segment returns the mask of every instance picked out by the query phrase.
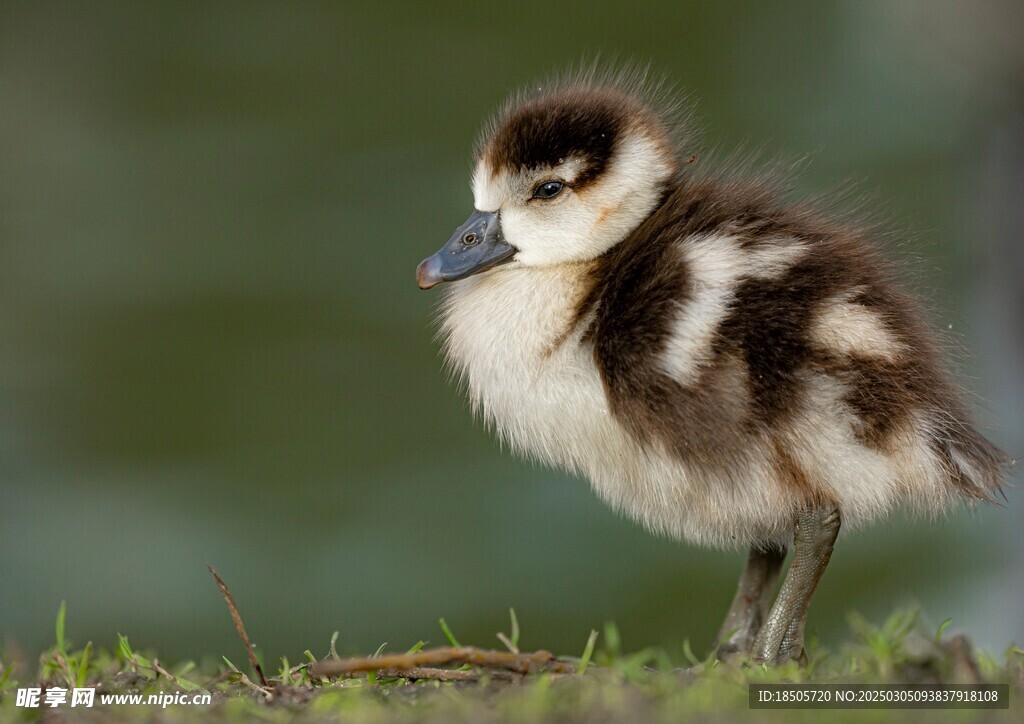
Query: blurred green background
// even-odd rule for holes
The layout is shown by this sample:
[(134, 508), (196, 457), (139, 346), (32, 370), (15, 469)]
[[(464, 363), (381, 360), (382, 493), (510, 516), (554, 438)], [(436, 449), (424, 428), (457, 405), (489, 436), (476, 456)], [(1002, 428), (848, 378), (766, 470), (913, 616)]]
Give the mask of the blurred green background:
[[(404, 649), (421, 638), (441, 641), (435, 620), (444, 615), (462, 640), (491, 645), (514, 605), (528, 646), (575, 653), (592, 627), (614, 618), (629, 649), (663, 643), (678, 657), (684, 639), (705, 650), (731, 597), (743, 554), (706, 551), (654, 537), (603, 507), (581, 481), (508, 457), (476, 423), (442, 371), (429, 319), (438, 295), (417, 290), (412, 271), (470, 211), (469, 152), (478, 126), (511, 89), (587, 56), (646, 61), (694, 96), (711, 146), (759, 148), (810, 160), (804, 190), (857, 178), (870, 205), (891, 220), (895, 240), (955, 341), (985, 429), (1012, 453), (1024, 452), (1024, 316), (1022, 312), (1024, 159), (1024, 16), (1020, 2), (542, 3), (45, 3), (3, 1), (0, 13), (0, 634), (30, 657), (50, 642), (57, 605), (68, 600), (70, 636), (110, 646), (117, 631), (168, 659), (239, 653), (239, 644), (205, 564), (214, 563), (233, 589), (251, 634), (268, 657), (324, 651), (335, 628), (342, 650)], [(948, 616), (987, 647), (1024, 639), (1024, 497), (1017, 488), (1006, 505), (910, 525), (898, 518), (843, 539), (811, 613), (811, 625), (827, 643), (842, 637), (848, 608), (876, 617), (907, 601), (920, 601), (937, 623)]]

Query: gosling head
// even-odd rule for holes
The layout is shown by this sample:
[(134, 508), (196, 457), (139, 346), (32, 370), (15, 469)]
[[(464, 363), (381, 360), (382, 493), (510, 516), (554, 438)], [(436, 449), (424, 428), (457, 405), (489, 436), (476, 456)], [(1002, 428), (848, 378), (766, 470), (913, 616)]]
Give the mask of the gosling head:
[(652, 212), (679, 164), (669, 129), (651, 109), (629, 91), (586, 80), (514, 100), (497, 117), (479, 145), (471, 180), (475, 210), (441, 250), (421, 262), (417, 270), (418, 285), (424, 289), (505, 266), (537, 267), (595, 259), (621, 241)]

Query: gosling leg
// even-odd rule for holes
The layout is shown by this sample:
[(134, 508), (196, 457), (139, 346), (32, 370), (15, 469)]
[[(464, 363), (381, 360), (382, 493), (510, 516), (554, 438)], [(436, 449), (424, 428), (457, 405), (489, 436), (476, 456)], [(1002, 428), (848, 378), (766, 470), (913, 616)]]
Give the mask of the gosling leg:
[(822, 506), (801, 511), (797, 517), (794, 535), (794, 555), (780, 592), (765, 623), (755, 638), (752, 654), (756, 661), (772, 664), (781, 664), (793, 659), (806, 660), (803, 640), (805, 623), (810, 601), (830, 559), (841, 524), (840, 511), (831, 503)]
[(736, 592), (714, 644), (720, 659), (736, 654), (749, 654), (754, 641), (768, 613), (772, 593), (786, 554), (785, 548), (772, 546), (765, 548), (751, 547), (749, 554), (740, 578)]

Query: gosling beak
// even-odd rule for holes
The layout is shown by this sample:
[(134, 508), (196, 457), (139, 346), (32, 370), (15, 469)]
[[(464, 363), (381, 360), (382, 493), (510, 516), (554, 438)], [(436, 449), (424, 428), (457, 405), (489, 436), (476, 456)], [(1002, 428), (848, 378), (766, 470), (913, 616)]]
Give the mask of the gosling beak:
[(420, 263), (417, 268), (417, 284), (422, 289), (428, 289), (442, 282), (459, 280), (484, 271), (511, 260), (518, 251), (505, 241), (497, 213), (475, 212), (459, 227), (449, 241), (437, 252)]

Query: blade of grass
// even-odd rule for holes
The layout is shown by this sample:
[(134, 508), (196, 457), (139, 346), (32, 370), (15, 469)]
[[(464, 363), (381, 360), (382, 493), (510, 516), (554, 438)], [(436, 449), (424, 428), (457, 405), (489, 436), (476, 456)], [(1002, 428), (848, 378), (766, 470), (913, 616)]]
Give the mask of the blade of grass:
[(683, 653), (692, 666), (698, 666), (701, 662), (693, 652), (688, 638), (683, 641)]
[(514, 608), (509, 607), (510, 622), (510, 640), (514, 648), (518, 648), (519, 643), (520, 631), (519, 623)]
[(592, 630), (590, 634), (584, 650), (580, 660), (579, 666), (577, 671), (580, 676), (584, 675), (591, 659), (599, 635), (597, 630)]
[(439, 625), (443, 633), (451, 646), (461, 649), (461, 645), (455, 637), (449, 627), (444, 618), (443, 617), (439, 619)]
[(77, 670), (75, 681), (78, 688), (82, 687), (86, 679), (90, 659), (92, 652), (92, 641), (89, 641), (84, 650), (80, 661)]
[(62, 601), (58, 610), (55, 627), (56, 631), (56, 641), (57, 649), (62, 656), (67, 657), (65, 646), (65, 634), (66, 612), (66, 601)]
[(140, 655), (132, 649), (127, 636), (117, 634), (119, 640), (118, 647), (121, 657), (125, 659), (126, 663), (137, 673), (144, 673), (139, 671), (140, 666), (147, 668), (152, 669), (152, 663), (146, 658)]
[(123, 659), (127, 662), (131, 662), (134, 656), (129, 643), (127, 637), (118, 633), (118, 650)]
[(619, 656), (621, 652), (621, 640), (619, 632), (614, 622), (608, 621), (605, 625), (605, 641), (608, 651), (614, 656)]

